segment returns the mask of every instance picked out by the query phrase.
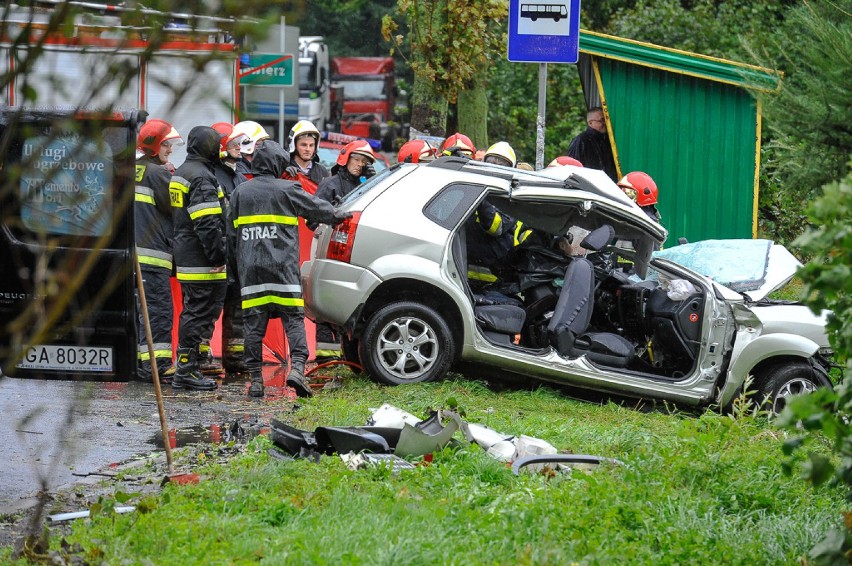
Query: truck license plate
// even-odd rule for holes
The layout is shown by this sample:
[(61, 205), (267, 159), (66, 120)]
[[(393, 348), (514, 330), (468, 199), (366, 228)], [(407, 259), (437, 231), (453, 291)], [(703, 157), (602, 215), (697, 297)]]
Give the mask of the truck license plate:
[(38, 345), (30, 347), (16, 367), (24, 369), (79, 371), (106, 372), (113, 372), (113, 349), (109, 347), (75, 346), (56, 345)]

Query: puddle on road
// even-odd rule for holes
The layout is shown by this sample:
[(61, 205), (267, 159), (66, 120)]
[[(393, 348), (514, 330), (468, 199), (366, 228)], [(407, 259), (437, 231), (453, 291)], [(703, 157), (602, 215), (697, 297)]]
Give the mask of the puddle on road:
[[(236, 420), (231, 423), (214, 424), (207, 426), (200, 425), (181, 428), (173, 428), (168, 431), (169, 445), (173, 449), (199, 443), (210, 444), (215, 444), (235, 442), (242, 443), (247, 442), (259, 434), (265, 433), (269, 426), (254, 419)], [(149, 438), (147, 442), (159, 448), (163, 446), (162, 439), (162, 433), (157, 433)]]

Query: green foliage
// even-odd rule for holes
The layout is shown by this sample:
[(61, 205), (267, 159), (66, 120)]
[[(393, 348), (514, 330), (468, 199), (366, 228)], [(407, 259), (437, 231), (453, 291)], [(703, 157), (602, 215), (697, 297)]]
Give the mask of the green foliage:
[(783, 438), (764, 421), (744, 415), (736, 419), (712, 413), (700, 415), (642, 412), (612, 403), (596, 404), (574, 401), (548, 388), (493, 392), (481, 382), (456, 381), (387, 388), (352, 375), (339, 389), (300, 402), (300, 409), (281, 418), (308, 431), (321, 424), (362, 425), (373, 408), (387, 402), (423, 417), (429, 409), (453, 406), (466, 412), (466, 419), (511, 434), (526, 434), (544, 439), (563, 451), (616, 457), (626, 465), (581, 472), (513, 475), (506, 466), (462, 442), (435, 453), (433, 463), (394, 476), (388, 469), (349, 471), (337, 456), (322, 457), (319, 462), (277, 460), (268, 456), (269, 438), (253, 439), (246, 454), (226, 466), (212, 465), (201, 470), (205, 479), (197, 485), (166, 486), (158, 507), (143, 515), (96, 516), (90, 522), (76, 522), (67, 543), (79, 545), (79, 556), (99, 556), (98, 563), (200, 564), (256, 562), (275, 563), (415, 564), (436, 563), (604, 564), (713, 563), (769, 564), (794, 563), (830, 525), (843, 500), (827, 488), (815, 492), (795, 478), (786, 477), (777, 456)]
[(605, 28), (610, 34), (707, 55), (737, 60), (742, 60), (746, 54), (741, 43), (741, 37), (759, 38), (765, 35), (764, 30), (771, 29), (782, 20), (785, 11), (792, 2), (781, 0), (770, 0), (763, 2), (755, 2), (751, 0), (730, 0), (722, 3), (717, 0), (695, 0), (687, 2), (680, 0), (640, 0), (620, 8)]
[(842, 181), (826, 185), (823, 189), (823, 194), (809, 206), (810, 219), (814, 226), (799, 238), (796, 242), (812, 259), (798, 274), (805, 282), (804, 293), (811, 308), (816, 312), (830, 308), (834, 314), (829, 318), (828, 327), (833, 348), (845, 358), (852, 352), (852, 173), (848, 173)]
[[(852, 172), (841, 181), (824, 186), (823, 194), (809, 206), (810, 221), (815, 225), (795, 242), (813, 259), (798, 272), (804, 283), (805, 301), (817, 312), (827, 308), (832, 310), (828, 325), (829, 335), (839, 360), (846, 364), (846, 376), (835, 390), (822, 390), (791, 402), (779, 418), (779, 424), (797, 432), (805, 431), (785, 443), (784, 450), (788, 458), (784, 465), (788, 471), (797, 471), (800, 476), (816, 485), (828, 483), (845, 486), (848, 500), (852, 500), (852, 428), (849, 421), (852, 416), (852, 375), (849, 355), (852, 350), (852, 237)], [(852, 550), (852, 533), (847, 520), (846, 529), (834, 528), (828, 531), (825, 537), (811, 552), (813, 558), (826, 562), (841, 560)], [(814, 445), (829, 441), (831, 448), (840, 458), (836, 460), (814, 449)]]
[(849, 170), (848, 160), (852, 150), (852, 107), (849, 103), (849, 93), (852, 89), (852, 0), (806, 2), (790, 10), (777, 32), (766, 38), (762, 46), (750, 45), (751, 52), (765, 64), (785, 72), (780, 92), (764, 97), (765, 124), (771, 137), (763, 156), (763, 165), (770, 182), (763, 184), (760, 205), (761, 216), (766, 220), (760, 228), (780, 241), (791, 241), (804, 230), (806, 223), (805, 207), (818, 195), (823, 185), (844, 177)]

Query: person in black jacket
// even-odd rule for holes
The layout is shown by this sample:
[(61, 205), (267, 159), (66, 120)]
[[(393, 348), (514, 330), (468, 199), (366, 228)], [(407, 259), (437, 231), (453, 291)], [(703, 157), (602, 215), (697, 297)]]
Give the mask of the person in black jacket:
[(214, 164), (219, 160), (220, 134), (210, 127), (197, 125), (189, 132), (186, 160), (175, 172), (170, 185), (170, 192), (175, 227), (174, 238), (174, 251), (177, 278), (181, 285), (183, 296), (183, 309), (179, 321), (179, 343), (177, 365), (172, 387), (199, 390), (216, 390), (217, 382), (203, 377), (198, 368), (198, 350), (202, 341), (213, 333), (213, 328), (222, 310), (227, 284), (225, 234), (224, 197), (214, 172)]
[[(247, 371), (244, 361), (244, 335), (241, 302), (234, 250), (228, 247), (227, 252), (227, 287), (222, 314), (221, 331), (222, 364), (219, 370), (224, 369), (227, 378), (229, 379)], [(241, 156), (241, 142), (246, 139), (246, 135), (236, 132), (232, 123), (218, 122), (211, 126), (221, 135), (219, 157), (214, 166), (214, 172), (225, 197), (225, 217), (230, 218), (226, 207), (237, 184), (244, 180), (236, 172), (236, 165)], [(199, 353), (199, 367), (203, 373), (214, 370), (217, 366), (210, 356), (206, 365), (202, 342), (202, 349)]]
[(312, 223), (336, 224), (349, 217), (352, 213), (340, 213), (330, 204), (304, 191), (298, 183), (281, 179), (287, 164), (287, 153), (278, 143), (267, 140), (255, 153), (252, 163), (252, 179), (238, 186), (231, 198), (230, 209), (229, 237), (236, 251), (237, 265), (241, 291), (245, 333), (245, 361), (251, 375), (250, 397), (262, 397), (264, 393), (262, 370), (262, 340), (270, 318), (281, 317), (290, 348), (291, 368), (286, 381), (301, 396), (311, 396), (312, 392), (304, 377), (304, 366), (308, 356), (300, 281), (298, 219), (299, 215)]
[[(137, 159), (135, 173), (135, 201), (134, 205), (136, 250), (142, 277), (156, 362), (160, 379), (166, 382), (172, 378), (172, 343), (173, 309), (170, 278), (173, 265), (172, 246), (173, 227), (169, 191), (169, 185), (172, 175), (166, 167), (173, 144), (183, 141), (170, 123), (155, 118), (146, 122), (139, 131), (137, 148), (143, 154)], [(148, 349), (142, 314), (140, 310), (138, 318), (138, 371), (141, 379), (152, 381), (151, 354)]]
[(332, 175), (321, 182), (316, 192), (316, 196), (333, 204), (337, 203), (341, 200), (359, 185), (375, 174), (373, 166), (376, 158), (371, 147), (367, 141), (357, 140), (346, 145), (340, 152), (335, 164), (332, 168)]
[(618, 179), (613, 155), (602, 108), (594, 107), (587, 110), (587, 129), (572, 140), (567, 151), (568, 156), (580, 161), (585, 167), (602, 170), (616, 183)]

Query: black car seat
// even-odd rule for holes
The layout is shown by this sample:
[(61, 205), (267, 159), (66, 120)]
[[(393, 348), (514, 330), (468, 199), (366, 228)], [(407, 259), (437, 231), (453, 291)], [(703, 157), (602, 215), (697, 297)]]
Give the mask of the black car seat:
[(524, 308), (513, 304), (484, 304), (495, 302), (480, 295), (472, 293), (467, 283), (467, 254), (465, 230), (463, 226), (457, 232), (452, 244), (452, 252), (456, 268), (465, 285), (465, 287), (473, 305), (474, 317), (478, 326), (483, 333), (491, 342), (506, 345), (511, 344), (515, 336), (520, 334), (525, 322), (526, 314)]
[[(548, 327), (548, 335), (551, 344), (561, 356), (571, 358), (586, 356), (590, 361), (613, 367), (626, 367), (635, 355), (633, 344), (625, 338), (617, 334), (605, 332), (588, 332), (594, 306), (595, 290), (595, 280), (594, 267), (588, 259), (576, 256), (566, 268), (563, 287)], [(582, 244), (585, 249), (602, 249), (605, 244), (590, 247), (588, 241), (599, 229), (591, 233)], [(611, 234), (609, 238), (599, 238), (599, 241), (612, 239)], [(605, 226), (609, 231), (613, 234), (612, 227)]]

